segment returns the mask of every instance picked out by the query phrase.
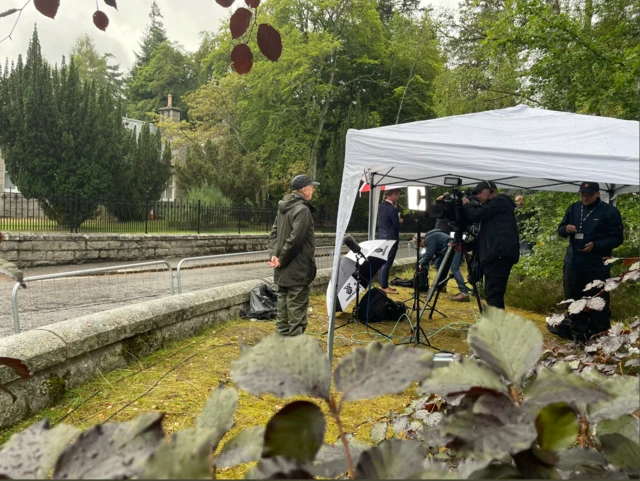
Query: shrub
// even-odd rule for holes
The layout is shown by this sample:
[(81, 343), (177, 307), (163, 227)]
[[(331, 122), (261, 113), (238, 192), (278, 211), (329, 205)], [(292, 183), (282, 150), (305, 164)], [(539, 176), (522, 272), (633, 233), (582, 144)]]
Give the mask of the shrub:
[[(542, 336), (534, 323), (503, 311), (488, 310), (480, 323), (469, 330), (468, 340), (473, 356), (435, 370), (431, 352), (375, 342), (364, 348), (356, 349), (340, 361), (332, 376), (326, 356), (315, 339), (305, 336), (284, 339), (275, 334), (242, 351), (240, 359), (232, 363), (231, 374), (237, 387), (257, 396), (266, 392), (282, 398), (306, 395), (310, 400), (297, 400), (284, 406), (266, 425), (246, 429), (227, 442), (212, 460), (212, 456), (224, 434), (232, 427), (238, 396), (234, 388), (215, 388), (194, 426), (166, 440), (162, 428), (162, 413), (147, 413), (130, 422), (97, 425), (80, 434), (78, 429), (61, 424), (51, 429), (46, 419), (15, 435), (0, 449), (0, 476), (14, 478), (70, 478), (203, 478), (216, 475), (216, 468), (257, 461), (248, 478), (310, 479), (314, 476), (335, 477), (348, 472), (353, 479), (423, 478), (484, 478), (507, 477), (544, 478), (575, 477), (586, 473), (598, 477), (623, 477), (635, 474), (640, 466), (638, 431), (639, 386), (637, 376), (604, 376), (595, 369), (579, 375), (569, 364), (559, 361), (542, 366), (537, 362), (543, 353)], [(418, 440), (386, 439), (386, 428), (378, 433), (380, 444), (373, 447), (354, 442), (343, 432), (340, 415), (344, 403), (403, 391), (415, 381), (421, 381), (419, 392), (426, 396), (438, 395), (457, 399), (437, 423), (424, 424)], [(339, 428), (341, 445), (324, 445), (326, 421), (319, 403), (324, 404)], [(452, 455), (443, 463), (439, 454), (445, 446)], [(333, 378), (336, 394), (329, 390)]]

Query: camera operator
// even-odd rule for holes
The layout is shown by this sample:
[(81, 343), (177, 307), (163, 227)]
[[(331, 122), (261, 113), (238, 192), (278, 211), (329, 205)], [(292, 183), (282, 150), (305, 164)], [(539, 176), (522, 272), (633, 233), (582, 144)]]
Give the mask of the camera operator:
[(292, 193), (285, 195), (278, 205), (278, 212), (269, 239), (269, 267), (274, 267), (274, 281), (277, 286), (277, 312), (276, 331), (283, 336), (295, 336), (304, 334), (307, 326), (307, 310), (309, 302), (310, 286), (316, 275), (314, 227), (312, 213), (316, 211), (311, 202), (315, 188), (319, 183), (312, 181), (307, 175), (298, 175), (291, 180)]
[(511, 269), (519, 261), (519, 240), (516, 220), (514, 212), (516, 203), (508, 196), (503, 194), (498, 194), (496, 184), (491, 181), (483, 181), (477, 184), (473, 192), (479, 205), (470, 202), (468, 198), (463, 197), (464, 213), (469, 223), (480, 223), (480, 230), (472, 248), (478, 250), (475, 257), (480, 269), (478, 278), (484, 276), (486, 301), (489, 306), (505, 309), (504, 298)]

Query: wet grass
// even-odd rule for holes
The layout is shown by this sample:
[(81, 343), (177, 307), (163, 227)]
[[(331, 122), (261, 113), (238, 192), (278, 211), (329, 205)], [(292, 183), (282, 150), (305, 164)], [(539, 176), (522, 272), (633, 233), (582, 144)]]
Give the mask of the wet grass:
[[(237, 320), (208, 330), (196, 337), (176, 343), (132, 364), (127, 368), (104, 374), (83, 386), (67, 392), (59, 403), (36, 414), (18, 425), (0, 432), (0, 442), (6, 441), (10, 435), (46, 417), (55, 425), (62, 422), (86, 429), (97, 423), (129, 421), (143, 412), (160, 411), (167, 413), (163, 426), (168, 434), (190, 427), (202, 408), (211, 390), (221, 383), (233, 386), (229, 371), (231, 362), (239, 357), (240, 344), (254, 344), (275, 331), (274, 323)], [(476, 321), (470, 303), (454, 303), (447, 298), (456, 293), (451, 281), (448, 295), (441, 296), (437, 306), (447, 317), (436, 314), (432, 320), (427, 320), (428, 312), (423, 317), (421, 325), (435, 347), (463, 354), (467, 353), (466, 330)], [(344, 403), (342, 418), (345, 431), (352, 433), (357, 439), (368, 442), (370, 429), (378, 420), (384, 419), (389, 411), (402, 411), (416, 396), (413, 387), (400, 394), (385, 396), (370, 400)], [(246, 427), (266, 424), (271, 416), (292, 400), (282, 400), (270, 395), (255, 396), (240, 392), (234, 427), (221, 444)], [(351, 323), (336, 331), (334, 366), (354, 348), (382, 338), (361, 323)], [(311, 301), (307, 334), (317, 338), (326, 349), (327, 314), (325, 296), (314, 296)], [(378, 330), (393, 336), (394, 343), (399, 343), (409, 335), (410, 327), (407, 318), (398, 321), (373, 324)], [(532, 320), (540, 327), (546, 341), (551, 338), (545, 327), (544, 316), (513, 309), (508, 309)], [(250, 466), (243, 466), (220, 471), (219, 478), (234, 479), (243, 478)], [(338, 431), (325, 406), (321, 405), (327, 416), (326, 442), (335, 443), (338, 438)], [(411, 298), (412, 288), (398, 288), (398, 294), (391, 296), (397, 301)], [(337, 325), (344, 325), (349, 316), (346, 312), (337, 317)], [(411, 272), (405, 272), (401, 277), (409, 277)]]

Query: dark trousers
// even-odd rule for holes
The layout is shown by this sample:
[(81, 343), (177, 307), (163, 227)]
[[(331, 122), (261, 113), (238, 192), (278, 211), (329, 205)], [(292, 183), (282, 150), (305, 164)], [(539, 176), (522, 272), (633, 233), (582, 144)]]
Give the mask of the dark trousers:
[(504, 298), (507, 288), (508, 276), (485, 275), (485, 277), (485, 294), (487, 305), (498, 308), (503, 309), (505, 308)]
[(397, 239), (394, 244), (389, 251), (388, 259), (386, 263), (382, 267), (379, 272), (378, 278), (380, 287), (384, 288), (388, 288), (388, 282), (390, 270), (393, 265), (398, 248), (399, 242)]
[[(606, 281), (610, 276), (610, 270), (594, 271), (588, 271), (576, 270), (564, 265), (563, 272), (563, 279), (564, 295), (565, 299), (572, 299), (576, 300), (597, 294), (601, 289), (599, 288), (594, 288), (586, 292), (582, 290), (591, 282), (595, 280), (599, 280)], [(610, 307), (610, 296), (607, 291), (599, 296), (605, 300), (606, 304), (602, 311), (591, 310), (583, 316), (578, 316), (574, 323), (581, 323), (585, 324), (582, 330), (589, 330), (591, 335), (610, 329), (611, 310)], [(580, 327), (574, 325), (574, 328)]]
[(298, 286), (288, 287), (278, 286), (277, 295), (277, 310), (276, 331), (283, 336), (295, 336), (304, 334), (307, 326), (307, 310), (309, 304), (310, 286)]

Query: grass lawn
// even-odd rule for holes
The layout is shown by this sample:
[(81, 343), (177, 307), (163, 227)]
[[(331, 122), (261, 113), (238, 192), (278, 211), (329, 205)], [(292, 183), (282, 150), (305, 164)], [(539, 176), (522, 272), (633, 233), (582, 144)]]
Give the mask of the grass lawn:
[[(161, 411), (166, 413), (165, 431), (170, 433), (190, 427), (207, 399), (210, 390), (221, 383), (233, 386), (230, 376), (230, 363), (239, 356), (239, 344), (253, 344), (275, 331), (274, 322), (255, 322), (238, 320), (208, 330), (197, 337), (179, 342), (132, 364), (127, 368), (102, 375), (84, 386), (67, 392), (58, 404), (37, 414), (20, 424), (0, 432), (2, 443), (13, 433), (22, 429), (45, 417), (49, 417), (53, 425), (62, 422), (84, 429), (98, 423), (130, 420), (145, 411)], [(421, 324), (434, 345), (439, 348), (466, 354), (466, 332), (455, 326), (452, 330), (444, 327), (451, 323), (464, 321), (474, 323), (475, 319), (469, 304), (452, 302), (447, 298), (457, 292), (454, 281), (449, 283), (449, 293), (441, 297), (437, 307), (449, 317), (444, 318), (435, 313), (435, 320), (427, 320), (427, 313)], [(401, 411), (413, 400), (418, 398), (413, 387), (400, 394), (381, 397), (375, 399), (345, 403), (342, 418), (345, 430), (359, 439), (368, 443), (370, 428), (390, 410)], [(281, 400), (270, 395), (254, 396), (240, 391), (238, 410), (235, 415), (235, 427), (223, 439), (221, 446), (231, 437), (246, 427), (266, 424), (270, 417), (291, 400)], [(380, 338), (368, 335), (363, 325), (352, 323), (336, 332), (334, 366), (354, 348)], [(314, 296), (311, 301), (307, 334), (316, 337), (326, 349), (327, 312), (324, 296)], [(374, 324), (377, 329), (389, 334), (395, 327), (394, 342), (409, 334), (409, 322), (405, 319), (397, 323), (393, 322)], [(546, 344), (558, 342), (546, 331), (544, 316), (513, 309), (508, 309), (535, 322), (540, 328)], [(220, 471), (219, 478), (234, 479), (243, 478), (251, 465), (245, 465)], [(338, 438), (338, 431), (325, 406), (319, 403), (327, 415), (326, 443), (334, 444)], [(399, 288), (399, 294), (392, 297), (398, 301), (411, 297), (412, 289)], [(344, 324), (349, 314), (343, 313), (338, 318), (338, 325)], [(410, 272), (405, 272), (402, 277), (409, 277)]]

